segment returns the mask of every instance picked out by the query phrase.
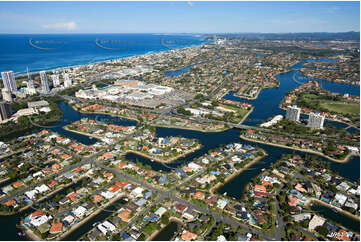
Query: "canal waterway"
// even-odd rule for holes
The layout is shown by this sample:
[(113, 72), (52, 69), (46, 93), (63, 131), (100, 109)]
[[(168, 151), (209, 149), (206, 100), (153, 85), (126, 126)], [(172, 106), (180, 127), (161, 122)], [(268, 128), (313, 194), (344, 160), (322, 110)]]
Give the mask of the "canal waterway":
[(346, 228), (358, 233), (360, 233), (360, 222), (347, 216), (335, 211), (332, 209), (328, 207), (316, 203), (311, 206), (311, 209), (325, 218), (335, 222), (345, 227)]
[(172, 221), (165, 227), (154, 237), (152, 241), (169, 241), (173, 238), (175, 233), (177, 232), (179, 224), (173, 221)]
[(65, 238), (62, 240), (69, 241), (73, 241), (78, 240), (85, 234), (93, 228), (94, 223), (103, 221), (110, 216), (118, 209), (119, 209), (121, 205), (123, 205), (127, 203), (124, 199), (121, 198), (113, 203), (96, 215), (83, 224), (78, 228), (71, 233)]
[[(171, 128), (157, 127), (156, 132), (157, 137), (176, 136), (180, 136), (188, 138), (196, 138), (201, 142), (202, 148), (169, 164), (162, 164), (157, 162), (153, 162), (141, 156), (130, 153), (126, 155), (126, 158), (133, 161), (138, 161), (150, 166), (155, 170), (169, 171), (205, 154), (210, 150), (234, 142), (260, 147), (266, 151), (268, 155), (263, 159), (236, 177), (219, 189), (219, 193), (223, 193), (227, 192), (227, 195), (238, 199), (242, 196), (245, 187), (251, 179), (259, 175), (263, 168), (267, 168), (273, 163), (280, 159), (282, 154), (298, 154), (303, 155), (304, 153), (287, 149), (245, 141), (240, 139), (240, 130), (236, 129), (231, 129), (221, 132), (212, 132), (208, 133), (197, 131)], [(278, 107), (280, 103), (287, 92), (299, 86), (292, 78), (299, 77), (302, 82), (307, 81), (308, 77), (304, 77), (296, 70), (300, 65), (296, 63), (294, 70), (277, 75), (281, 85), (277, 88), (262, 90), (259, 96), (256, 100), (247, 100), (235, 97), (231, 91), (223, 98), (227, 99), (247, 102), (252, 104), (255, 108), (254, 110), (244, 123), (248, 125), (256, 125), (275, 115), (280, 114), (284, 115), (285, 112)], [(63, 135), (87, 145), (94, 144), (97, 140), (83, 135), (64, 130), (63, 126), (75, 121), (85, 118), (93, 119), (105, 122), (110, 122), (119, 125), (137, 125), (136, 121), (115, 117), (109, 115), (89, 114), (81, 114), (64, 102), (60, 102), (59, 106), (64, 113), (62, 120), (50, 129)], [(30, 208), (22, 212), (12, 216), (0, 216), (0, 225), (5, 232), (0, 240), (26, 240), (18, 235), (19, 230), (15, 226), (19, 223), (21, 218), (31, 213), (34, 209)], [(321, 157), (319, 158), (330, 162), (332, 170), (337, 172), (342, 176), (354, 181), (359, 179), (360, 162), (359, 157), (352, 157), (349, 162), (342, 164), (329, 161)], [(92, 226), (95, 222), (103, 220), (110, 215), (110, 212), (104, 211), (97, 215), (67, 237), (66, 240), (76, 240), (92, 228)], [(108, 208), (111, 210), (120, 203), (116, 202)], [(347, 90), (350, 94), (350, 89), (360, 87), (351, 85)], [(341, 90), (337, 86), (342, 84), (337, 84), (336, 89)]]
[[(3, 232), (1, 238), (0, 236), (0, 240), (7, 241), (20, 241), (29, 240), (27, 237), (21, 236), (18, 233), (22, 231), (16, 226), (20, 224), (21, 220), (35, 211), (35, 207), (29, 207), (29, 208), (21, 212), (14, 215), (8, 216), (0, 216), (0, 227)], [(73, 190), (80, 186), (82, 182), (82, 179), (74, 184), (68, 187), (63, 189), (57, 193), (49, 197), (49, 198), (42, 202), (41, 204), (43, 204), (52, 199), (56, 196), (56, 194), (68, 194), (65, 192), (69, 189), (73, 189)]]

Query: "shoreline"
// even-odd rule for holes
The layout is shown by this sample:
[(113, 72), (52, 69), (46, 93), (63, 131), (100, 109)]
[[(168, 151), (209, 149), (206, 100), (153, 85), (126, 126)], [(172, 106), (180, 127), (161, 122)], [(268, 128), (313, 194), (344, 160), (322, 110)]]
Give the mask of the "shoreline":
[(47, 199), (51, 196), (59, 192), (60, 191), (69, 187), (83, 179), (84, 179), (84, 177), (80, 177), (80, 178), (68, 184), (66, 184), (62, 186), (61, 185), (56, 189), (48, 194), (42, 197), (41, 197), (37, 200), (35, 202), (33, 201), (27, 205), (23, 207), (16, 211), (9, 213), (0, 212), (0, 216), (11, 216), (19, 213), (22, 212), (27, 209), (30, 208), (36, 203), (42, 202), (42, 201)]
[(298, 148), (296, 147), (273, 143), (256, 140), (248, 138), (247, 139), (244, 135), (240, 135), (240, 138), (245, 140), (247, 141), (269, 145), (278, 147), (283, 148), (294, 150), (302, 152), (309, 153), (321, 156), (327, 159), (337, 163), (347, 163), (353, 155), (354, 156), (358, 156), (351, 153), (353, 152), (351, 152), (342, 160), (338, 160), (328, 156), (322, 153), (315, 151), (307, 149)]
[[(200, 47), (204, 45), (206, 45), (206, 43), (202, 43), (198, 45), (191, 45), (186, 47), (180, 48), (169, 49), (169, 48), (162, 46), (166, 49), (162, 50), (154, 51), (149, 51), (145, 53), (141, 54), (132, 54), (117, 58), (111, 57), (108, 59), (91, 62), (87, 63), (74, 65), (70, 65), (59, 67), (52, 68), (48, 69), (45, 68), (41, 69), (47, 72), (61, 71), (65, 69), (71, 68), (82, 67), (110, 62), (129, 59), (137, 57), (144, 57), (156, 54), (170, 52), (174, 50), (182, 50), (192, 48)], [(19, 72), (15, 72), (14, 70), (14, 74), (15, 78), (19, 78), (26, 77), (27, 73)], [(30, 74), (31, 75), (37, 74), (41, 71), (33, 71), (28, 73)], [(166, 35), (168, 34), (164, 34), (162, 35)]]
[(261, 151), (265, 154), (262, 156), (257, 157), (248, 163), (243, 167), (237, 171), (225, 178), (224, 182), (223, 183), (219, 182), (210, 188), (210, 194), (213, 195), (214, 195), (215, 191), (216, 193), (218, 189), (225, 185), (237, 176), (241, 174), (244, 171), (253, 165), (257, 162), (261, 160), (268, 155), (262, 148)]
[(254, 110), (254, 105), (253, 107), (252, 105), (251, 110), (249, 110), (249, 111), (241, 120), (238, 124), (242, 124)]
[(185, 127), (183, 126), (167, 125), (155, 124), (157, 125), (153, 125), (151, 126), (157, 127), (170, 128), (179, 129), (183, 129), (197, 131), (205, 133), (212, 133), (223, 132), (229, 129), (230, 128), (225, 128), (218, 130), (203, 130), (199, 128)]
[(333, 205), (320, 200), (315, 198), (309, 198), (304, 204), (304, 206), (313, 211), (310, 207), (312, 202), (314, 202), (329, 208), (333, 208), (337, 210), (338, 212), (343, 214), (344, 215), (353, 219), (356, 220), (360, 221), (360, 217), (356, 216), (358, 215), (351, 214), (351, 213)]
[(153, 157), (138, 151), (128, 150), (124, 152), (124, 156), (125, 155), (129, 153), (133, 153), (137, 155), (141, 156), (150, 160), (156, 161), (156, 162), (168, 164), (173, 162), (174, 161), (191, 153), (192, 153), (197, 150), (201, 149), (202, 145), (200, 143), (199, 145), (189, 150), (185, 153), (174, 157), (167, 160), (163, 160), (159, 158)]
[[(353, 124), (347, 123), (343, 121), (339, 120), (332, 119), (324, 117), (326, 118), (324, 119), (330, 121), (344, 124), (356, 129), (360, 131), (360, 128), (357, 127)], [(280, 109), (286, 111), (286, 108), (282, 106), (283, 100), (282, 100), (281, 104), (279, 106)], [(307, 115), (311, 114), (310, 113), (300, 112), (300, 114)], [(346, 130), (347, 127), (344, 127), (346, 128), (342, 128)]]
[(233, 94), (234, 96), (240, 98), (250, 100), (256, 100), (258, 97), (260, 93), (264, 88), (260, 88), (254, 97), (248, 97), (240, 95), (239, 95), (236, 93)]
[(80, 110), (77, 108), (73, 106), (71, 106), (73, 109), (80, 113), (85, 114), (93, 114), (108, 115), (113, 117), (117, 117), (125, 119), (127, 119), (135, 121), (139, 123), (139, 120), (137, 118), (133, 117), (125, 117), (121, 115), (117, 114), (114, 114), (102, 112), (88, 112)]
[(184, 222), (177, 218), (172, 216), (172, 217), (169, 218), (169, 222), (168, 224), (163, 226), (160, 230), (155, 230), (149, 237), (144, 240), (146, 241), (153, 241), (154, 238), (161, 232), (172, 222), (174, 222), (178, 224), (178, 226), (184, 226)]
[[(184, 153), (171, 158), (166, 160), (162, 160), (161, 158), (153, 157), (138, 151), (128, 150), (125, 151), (124, 154), (125, 155), (129, 153), (133, 153), (141, 156), (150, 160), (152, 160), (161, 163), (167, 163), (165, 164), (171, 163), (176, 160), (189, 154), (193, 152), (202, 148), (202, 145), (200, 144), (195, 147), (189, 150), (188, 150)], [(94, 138), (100, 140), (102, 139), (97, 136), (92, 134), (83, 133), (79, 131), (71, 130), (65, 126), (62, 128), (68, 131), (76, 133)]]

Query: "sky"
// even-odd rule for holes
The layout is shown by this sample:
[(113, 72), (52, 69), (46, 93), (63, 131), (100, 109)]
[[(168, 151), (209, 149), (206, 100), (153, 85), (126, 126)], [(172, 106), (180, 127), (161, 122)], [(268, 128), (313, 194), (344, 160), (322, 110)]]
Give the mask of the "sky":
[(337, 32), (360, 31), (360, 2), (195, 2), (190, 2), (0, 2), (0, 33), (20, 34), (39, 33), (243, 33), (247, 32), (268, 33), (313, 32)]

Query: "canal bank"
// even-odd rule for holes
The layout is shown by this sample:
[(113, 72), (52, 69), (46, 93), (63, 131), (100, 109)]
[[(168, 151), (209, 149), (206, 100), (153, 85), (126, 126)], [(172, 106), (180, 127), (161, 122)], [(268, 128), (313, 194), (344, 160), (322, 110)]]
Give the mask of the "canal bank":
[(347, 228), (344, 230), (350, 230), (357, 233), (359, 236), (360, 232), (360, 225), (359, 216), (358, 218), (357, 216), (358, 220), (354, 216), (350, 216), (350, 214), (346, 213), (341, 210), (336, 208), (338, 212), (335, 212), (333, 206), (332, 206), (317, 199), (315, 199), (311, 205), (311, 202), (308, 206), (309, 209), (315, 212), (321, 216), (331, 221), (332, 221), (338, 225)]
[(315, 154), (313, 155), (321, 156), (331, 161), (339, 163), (344, 163), (348, 162), (353, 155), (351, 152), (343, 159), (341, 160), (335, 159), (324, 154), (323, 153), (308, 149), (304, 149), (291, 146), (288, 146), (280, 144), (275, 143), (265, 142), (248, 138), (243, 135), (241, 135), (240, 138), (248, 141), (262, 144), (279, 147), (286, 149), (294, 150), (306, 153)]
[(152, 235), (146, 240), (148, 241), (171, 241), (181, 226), (179, 223), (174, 220), (172, 222), (170, 219), (170, 223), (159, 231)]

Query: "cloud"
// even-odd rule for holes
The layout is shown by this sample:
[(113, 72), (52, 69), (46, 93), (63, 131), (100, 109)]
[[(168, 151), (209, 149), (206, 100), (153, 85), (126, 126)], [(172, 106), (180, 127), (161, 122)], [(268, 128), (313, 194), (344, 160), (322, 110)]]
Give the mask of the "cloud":
[(193, 2), (189, 1), (187, 2), (188, 6), (192, 7), (194, 4)]
[(52, 30), (64, 30), (71, 31), (77, 29), (77, 26), (76, 22), (72, 21), (68, 21), (70, 22), (61, 22), (52, 24), (48, 24), (41, 26), (45, 29)]

